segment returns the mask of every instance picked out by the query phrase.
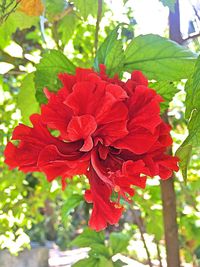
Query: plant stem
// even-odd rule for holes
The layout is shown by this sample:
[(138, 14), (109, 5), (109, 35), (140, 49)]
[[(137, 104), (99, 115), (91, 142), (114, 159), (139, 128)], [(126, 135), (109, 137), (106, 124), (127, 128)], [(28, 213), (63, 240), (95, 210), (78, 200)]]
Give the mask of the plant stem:
[[(176, 202), (176, 195), (174, 185), (174, 176), (167, 180), (161, 180), (160, 185), (161, 183), (161, 190), (163, 209), (163, 215), (164, 225), (165, 239), (167, 259), (167, 267), (180, 267), (180, 253), (179, 248), (178, 227), (177, 223)], [(169, 35), (170, 39), (179, 43), (180, 45), (183, 41), (180, 29), (180, 19), (179, 4), (179, 0), (177, 0), (175, 6), (175, 11), (173, 12), (170, 11), (169, 18)], [(164, 115), (164, 120), (168, 123), (167, 111)], [(168, 154), (172, 155), (172, 150), (170, 147)]]
[(59, 21), (67, 15), (73, 12), (73, 10), (74, 6), (70, 4), (64, 11), (55, 16), (54, 15), (53, 21), (55, 22)]
[(133, 212), (135, 220), (135, 221), (139, 229), (142, 241), (143, 241), (144, 248), (145, 248), (148, 260), (148, 263), (150, 267), (153, 267), (153, 265), (151, 261), (150, 253), (147, 246), (144, 236), (144, 232), (143, 228), (144, 228), (143, 222), (141, 216), (138, 216), (138, 212), (134, 209), (133, 208)]
[(96, 26), (95, 37), (94, 46), (95, 50), (95, 54), (96, 54), (98, 47), (98, 36), (100, 25), (101, 18), (102, 12), (102, 7), (103, 3), (102, 0), (98, 0), (98, 8), (97, 17)]
[(162, 262), (162, 260), (160, 250), (159, 243), (156, 239), (155, 243), (156, 241), (157, 252), (158, 256), (159, 264), (160, 267), (163, 267)]
[[(15, 11), (21, 0), (17, 2), (16, 3), (12, 9), (6, 13), (1, 16), (0, 19), (0, 25), (5, 21), (6, 21), (11, 13), (15, 12)], [(4, 12), (6, 10), (3, 10), (3, 14)], [(10, 6), (9, 4), (8, 7)], [(7, 7), (6, 8), (7, 10)]]
[[(162, 203), (163, 207), (163, 217), (164, 223), (165, 241), (166, 251), (167, 261), (167, 267), (180, 267), (179, 241), (178, 236), (177, 214), (176, 211), (176, 195), (174, 185), (174, 177), (176, 176), (172, 176), (170, 179), (166, 180), (161, 180), (160, 184), (161, 186)], [(168, 120), (167, 113), (165, 113), (164, 116), (165, 122), (169, 123), (168, 122)], [(168, 152), (168, 154), (172, 155), (172, 149), (170, 148)]]
[(52, 30), (52, 34), (58, 50), (62, 50), (60, 45), (59, 42), (59, 38), (58, 27), (58, 23), (56, 20), (54, 23), (53, 21)]
[(170, 267), (180, 267), (179, 245), (178, 234), (178, 228), (176, 218), (176, 198), (174, 186), (174, 182), (173, 178), (169, 178), (171, 179), (161, 181), (161, 189), (163, 208), (163, 217), (164, 221), (165, 239), (166, 248), (167, 260), (167, 266)]
[(175, 12), (170, 11), (169, 16), (169, 38), (174, 41), (180, 44), (182, 44), (183, 40), (180, 28), (180, 15), (179, 4), (179, 0), (176, 0), (174, 11)]

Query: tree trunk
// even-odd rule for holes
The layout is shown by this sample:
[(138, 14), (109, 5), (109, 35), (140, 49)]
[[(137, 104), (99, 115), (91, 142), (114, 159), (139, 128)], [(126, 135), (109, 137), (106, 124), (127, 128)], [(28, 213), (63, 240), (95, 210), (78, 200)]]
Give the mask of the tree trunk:
[[(160, 180), (161, 190), (162, 199), (163, 213), (164, 228), (165, 240), (166, 252), (167, 260), (167, 267), (180, 267), (180, 256), (179, 245), (178, 226), (177, 222), (176, 201), (176, 195), (175, 191), (174, 182), (175, 176), (173, 175), (170, 179), (166, 180)], [(170, 148), (168, 154), (172, 154), (172, 149)], [(165, 121), (168, 123), (167, 113), (166, 116)]]
[[(167, 267), (180, 267), (180, 255), (179, 248), (178, 227), (177, 223), (176, 202), (176, 195), (174, 185), (174, 176), (169, 179), (161, 181), (161, 189), (163, 208), (163, 216), (164, 224), (165, 240), (167, 259)], [(170, 39), (180, 44), (183, 42), (180, 29), (180, 19), (179, 4), (179, 0), (177, 0), (175, 6), (175, 11), (173, 12), (170, 11), (169, 18), (169, 35)], [(167, 112), (165, 115), (165, 121), (168, 122)], [(168, 154), (172, 154), (172, 150), (170, 149)]]
[(174, 182), (173, 178), (163, 181), (161, 181), (161, 189), (163, 208), (163, 217), (164, 221), (165, 239), (166, 249), (167, 259), (167, 267), (180, 267), (179, 243), (178, 236), (178, 228), (176, 218), (176, 197), (174, 187)]
[(183, 42), (183, 39), (181, 34), (180, 23), (180, 13), (179, 4), (179, 0), (176, 0), (175, 9), (174, 7), (174, 12), (170, 11), (169, 16), (169, 38), (174, 41), (180, 44), (184, 43)]

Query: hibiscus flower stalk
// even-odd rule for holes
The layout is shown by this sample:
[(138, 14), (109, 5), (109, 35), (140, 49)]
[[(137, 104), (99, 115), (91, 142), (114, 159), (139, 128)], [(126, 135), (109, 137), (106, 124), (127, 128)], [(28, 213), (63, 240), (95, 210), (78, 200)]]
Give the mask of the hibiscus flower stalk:
[[(110, 225), (117, 224), (124, 210), (121, 199), (130, 202), (135, 193), (136, 187), (145, 188), (147, 177), (160, 176), (161, 179), (168, 179), (174, 171), (178, 171), (177, 158), (167, 154), (167, 148), (171, 146), (170, 127), (162, 119), (160, 115), (160, 104), (164, 99), (153, 90), (148, 87), (148, 79), (139, 71), (133, 71), (130, 79), (125, 82), (121, 81), (116, 74), (112, 79), (106, 75), (105, 66), (101, 65), (99, 74), (92, 69), (77, 68), (75, 76), (64, 73), (60, 74), (59, 78), (64, 86), (56, 93), (49, 92), (46, 88), (44, 91), (49, 103), (41, 105), (41, 114), (34, 114), (30, 117), (33, 127), (20, 124), (14, 129), (12, 139), (18, 141), (18, 146), (9, 141), (5, 150), (5, 161), (11, 169), (16, 167), (24, 173), (38, 171), (44, 173), (49, 182), (61, 177), (62, 185), (65, 189), (66, 178), (72, 177), (76, 175), (86, 175), (91, 188), (85, 191), (85, 200), (93, 205), (89, 225), (93, 230), (100, 231)], [(59, 136), (55, 137), (51, 133), (52, 129), (59, 131)], [(118, 198), (112, 198), (114, 192)]]

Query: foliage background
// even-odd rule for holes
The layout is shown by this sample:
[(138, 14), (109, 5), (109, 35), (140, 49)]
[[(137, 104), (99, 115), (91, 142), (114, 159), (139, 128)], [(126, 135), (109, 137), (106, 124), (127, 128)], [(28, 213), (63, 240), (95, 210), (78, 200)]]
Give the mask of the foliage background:
[[(179, 172), (175, 180), (180, 244), (182, 261), (192, 263), (197, 266), (200, 256), (200, 199), (199, 192), (200, 188), (199, 171), (200, 161), (199, 156), (200, 119), (199, 110), (200, 104), (199, 99), (200, 85), (199, 80), (200, 62), (194, 52), (198, 53), (200, 46), (198, 38), (184, 43), (192, 52), (179, 47), (156, 35), (147, 35), (138, 37), (137, 22), (134, 17), (134, 6), (130, 8), (127, 1), (123, 1), (125, 21), (117, 30), (116, 26), (123, 22), (116, 20), (108, 1), (103, 2), (102, 17), (98, 33), (96, 22), (98, 11), (98, 1), (90, 0), (75, 0), (68, 3), (64, 0), (46, 0), (44, 12), (35, 16), (20, 11), (14, 0), (2, 1), (1, 8), (0, 45), (0, 139), (1, 145), (0, 168), (0, 245), (1, 249), (7, 248), (13, 253), (17, 253), (25, 247), (29, 247), (33, 241), (43, 244), (48, 240), (54, 241), (63, 249), (68, 249), (75, 246), (91, 246), (91, 239), (95, 241), (90, 252), (90, 257), (87, 262), (77, 263), (76, 266), (94, 266), (98, 260), (99, 266), (121, 266), (119, 262), (114, 264), (110, 258), (119, 251), (144, 263), (154, 259), (165, 258), (161, 195), (158, 178), (151, 180), (144, 191), (138, 190), (133, 203), (129, 205), (119, 225), (108, 228), (104, 233), (96, 234), (86, 228), (90, 207), (83, 201), (82, 194), (87, 184), (84, 177), (74, 177), (73, 181), (69, 181), (67, 190), (61, 191), (59, 178), (50, 185), (42, 175), (37, 173), (25, 175), (15, 170), (10, 171), (3, 162), (3, 151), (13, 129), (20, 121), (30, 125), (29, 119), (30, 113), (39, 112), (39, 105), (45, 101), (42, 89), (47, 86), (50, 90), (57, 90), (60, 85), (56, 77), (59, 72), (66, 71), (72, 73), (75, 66), (98, 68), (98, 63), (105, 63), (111, 76), (117, 71), (122, 77), (126, 77), (128, 72), (134, 69), (141, 69), (152, 81), (152, 85), (166, 100), (162, 107), (162, 113), (169, 107), (168, 112), (170, 122), (173, 128), (172, 135), (174, 139), (174, 153), (178, 148), (178, 154), (182, 159), (182, 166), (183, 176), (186, 181), (186, 170), (191, 159), (186, 184)], [(160, 4), (165, 6), (165, 11), (173, 10), (175, 1), (164, 1)], [(97, 43), (101, 45), (96, 56)], [(167, 27), (163, 37), (168, 37)], [(189, 128), (189, 135), (183, 144), (182, 143), (188, 134)], [(98, 34), (98, 40), (94, 37)]]

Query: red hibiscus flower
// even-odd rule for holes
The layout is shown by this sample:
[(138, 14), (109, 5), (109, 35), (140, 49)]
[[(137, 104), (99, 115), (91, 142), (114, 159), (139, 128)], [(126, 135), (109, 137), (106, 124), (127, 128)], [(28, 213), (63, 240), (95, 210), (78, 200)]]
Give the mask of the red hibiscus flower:
[[(117, 224), (124, 208), (120, 205), (120, 199), (123, 198), (128, 201), (134, 194), (134, 187), (145, 188), (147, 176), (153, 177), (157, 175), (164, 179), (171, 177), (173, 171), (178, 171), (177, 158), (166, 154), (166, 150), (172, 143), (169, 126), (163, 122), (160, 116), (160, 104), (163, 100), (156, 92), (148, 87), (148, 82), (141, 72), (137, 71), (133, 72), (130, 80), (123, 82), (119, 80), (117, 76), (113, 78), (108, 78), (105, 73), (105, 67), (101, 66), (100, 75), (91, 69), (77, 68), (75, 75), (63, 74), (58, 75), (64, 86), (56, 93), (52, 93), (45, 89), (45, 93), (49, 103), (41, 106), (41, 115), (35, 114), (30, 117), (33, 127), (29, 127), (22, 124), (16, 127), (13, 133), (12, 140), (19, 140), (17, 147), (10, 141), (5, 150), (5, 162), (12, 168), (18, 167), (23, 173), (37, 171), (45, 173), (49, 182), (60, 176), (64, 187), (66, 178), (84, 174), (89, 178), (90, 189), (85, 191), (85, 200), (94, 205), (89, 223), (90, 227), (98, 231), (103, 229), (109, 224)], [(60, 135), (56, 138), (50, 134), (53, 129), (59, 130)], [(114, 194), (118, 198), (111, 198)]]

